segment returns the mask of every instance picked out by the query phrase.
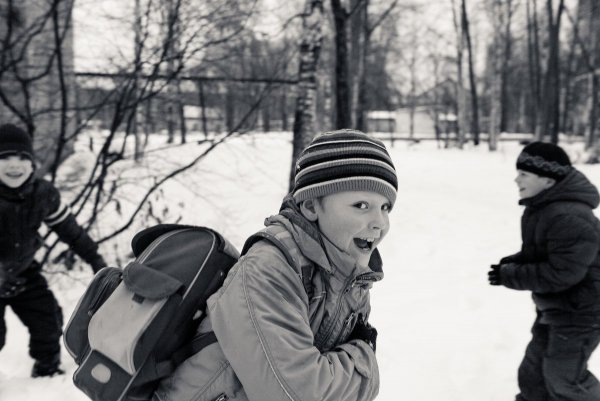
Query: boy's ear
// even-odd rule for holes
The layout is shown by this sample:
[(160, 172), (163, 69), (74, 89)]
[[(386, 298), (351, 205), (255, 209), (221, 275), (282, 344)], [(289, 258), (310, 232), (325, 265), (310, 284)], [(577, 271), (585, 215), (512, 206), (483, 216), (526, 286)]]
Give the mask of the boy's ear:
[(313, 199), (309, 199), (300, 203), (300, 210), (303, 216), (309, 220), (309, 221), (313, 222), (317, 221), (318, 216), (316, 211), (315, 204), (316, 201)]
[(548, 177), (544, 177), (546, 178), (546, 184), (545, 189), (547, 189), (555, 185), (556, 184), (556, 180), (552, 178)]

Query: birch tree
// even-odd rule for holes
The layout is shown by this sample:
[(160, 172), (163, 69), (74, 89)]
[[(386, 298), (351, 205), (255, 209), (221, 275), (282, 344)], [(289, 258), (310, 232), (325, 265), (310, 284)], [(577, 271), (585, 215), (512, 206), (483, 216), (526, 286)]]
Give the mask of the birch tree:
[(299, 46), (299, 63), (296, 108), (293, 129), (293, 146), (289, 190), (293, 187), (296, 162), (301, 152), (310, 142), (315, 134), (316, 130), (315, 124), (316, 120), (316, 98), (318, 83), (318, 64), (323, 37), (322, 31), (323, 17), (323, 0), (306, 0), (304, 11), (302, 15), (302, 29)]

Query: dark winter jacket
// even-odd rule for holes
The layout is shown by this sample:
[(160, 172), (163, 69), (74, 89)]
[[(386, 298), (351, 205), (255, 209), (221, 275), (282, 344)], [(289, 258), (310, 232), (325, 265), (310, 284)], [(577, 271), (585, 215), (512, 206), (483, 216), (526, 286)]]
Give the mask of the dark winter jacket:
[[(222, 288), (208, 300), (207, 317), (202, 322), (198, 332), (214, 331), (218, 341), (192, 356), (178, 367), (174, 374), (162, 382), (154, 397), (153, 401), (212, 401), (218, 399), (245, 401), (317, 400), (324, 401), (372, 401), (379, 391), (379, 371), (374, 351), (366, 342), (348, 337), (360, 313), (367, 320), (370, 312), (369, 291), (373, 283), (383, 278), (378, 251), (374, 251), (369, 267), (356, 265), (352, 257), (327, 242), (322, 242), (318, 231), (299, 215), (284, 209), (281, 214), (267, 219), (267, 225), (292, 257), (295, 267), (290, 265), (281, 250), (268, 241), (260, 241), (254, 244), (231, 270)], [(307, 294), (299, 273), (301, 266), (312, 266), (312, 294)]]
[(0, 285), (10, 282), (23, 284), (29, 278), (39, 272), (39, 264), (33, 263), (35, 254), (42, 245), (43, 241), (38, 231), (43, 222), (58, 235), (59, 239), (69, 245), (73, 250), (96, 270), (102, 267), (103, 261), (97, 252), (97, 245), (76, 221), (68, 206), (62, 202), (58, 190), (48, 181), (38, 178), (32, 178), (21, 187), (13, 189), (0, 184)]
[(521, 228), (523, 242), (521, 252), (502, 259), (501, 279), (504, 286), (520, 290), (531, 290), (536, 307), (542, 314), (542, 323), (553, 324), (588, 324), (600, 322), (600, 222), (591, 211), (598, 206), (600, 199), (597, 189), (581, 172), (574, 169), (564, 179), (550, 188), (531, 198), (520, 200), (521, 204), (526, 206), (522, 217)]

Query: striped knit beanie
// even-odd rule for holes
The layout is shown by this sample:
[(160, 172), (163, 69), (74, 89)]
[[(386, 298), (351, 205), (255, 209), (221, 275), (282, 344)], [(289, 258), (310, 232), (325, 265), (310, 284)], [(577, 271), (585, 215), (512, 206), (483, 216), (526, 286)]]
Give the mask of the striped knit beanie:
[(395, 168), (384, 144), (360, 131), (348, 129), (336, 130), (317, 135), (313, 140), (302, 152), (297, 162), (295, 170), (295, 183), (292, 195), (296, 203), (344, 191), (373, 191), (386, 197), (393, 206), (396, 199), (398, 185)]
[(31, 137), (25, 131), (13, 124), (4, 124), (0, 126), (0, 157), (3, 157), (7, 155), (19, 154), (29, 158), (31, 160), (33, 160), (33, 150)]
[(517, 169), (531, 172), (540, 176), (552, 178), (558, 181), (562, 180), (572, 169), (569, 157), (561, 147), (550, 143), (538, 142), (533, 142), (524, 147), (522, 151), (518, 157), (516, 165)]

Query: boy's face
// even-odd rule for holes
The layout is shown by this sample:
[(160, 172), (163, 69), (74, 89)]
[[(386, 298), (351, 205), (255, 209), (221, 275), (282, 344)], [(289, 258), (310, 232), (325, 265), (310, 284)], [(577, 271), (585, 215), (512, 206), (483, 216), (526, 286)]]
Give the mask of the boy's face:
[(30, 159), (17, 155), (12, 155), (6, 157), (0, 158), (0, 181), (5, 185), (11, 188), (18, 188), (30, 177), (33, 172), (33, 164)]
[(317, 223), (322, 233), (336, 246), (355, 258), (359, 265), (367, 266), (373, 251), (382, 240), (389, 230), (389, 218), (388, 214), (391, 208), (389, 200), (379, 193), (362, 191), (345, 191), (326, 196), (314, 202), (314, 208)]
[(553, 186), (556, 182), (554, 179), (537, 175), (537, 174), (522, 170), (517, 170), (518, 174), (515, 180), (519, 189), (519, 195), (521, 199), (531, 198), (535, 196), (541, 192)]

